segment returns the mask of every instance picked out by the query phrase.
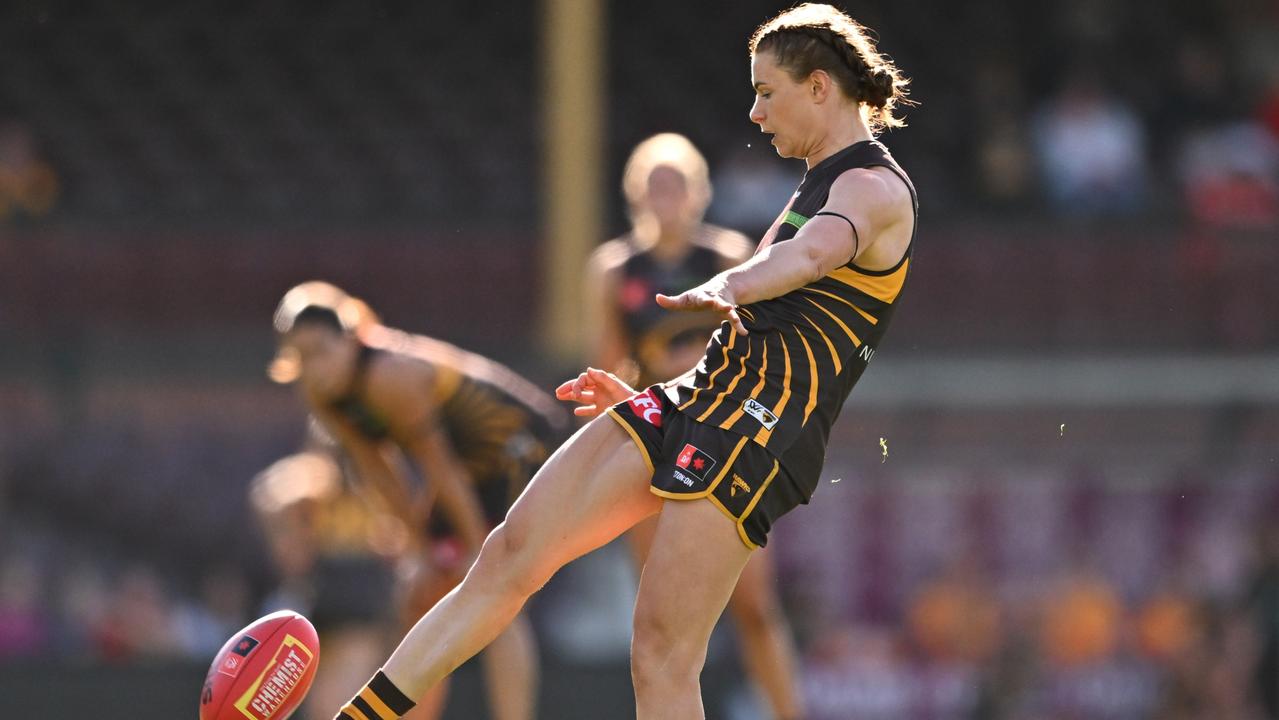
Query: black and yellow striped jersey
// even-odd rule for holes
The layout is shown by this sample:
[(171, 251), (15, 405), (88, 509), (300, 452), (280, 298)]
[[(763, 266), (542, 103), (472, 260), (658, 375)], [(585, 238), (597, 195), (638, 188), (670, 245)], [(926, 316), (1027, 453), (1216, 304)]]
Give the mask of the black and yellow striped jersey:
[(497, 362), (436, 339), (381, 326), (366, 332), (350, 394), (333, 403), (333, 408), (370, 440), (388, 439), (389, 427), (362, 399), (364, 378), (369, 363), (376, 353), (387, 352), (410, 356), (432, 367), (432, 385), (429, 399), (439, 410), (439, 418), (449, 436), (455, 453), (476, 482), (513, 476), (520, 465), (538, 465), (567, 434), (570, 416), (562, 405), (525, 378)]
[[(793, 476), (815, 483), (823, 461), (829, 431), (851, 390), (873, 356), (889, 324), (907, 276), (914, 245), (913, 228), (911, 243), (898, 265), (886, 271), (866, 271), (849, 262), (819, 280), (778, 297), (739, 307), (748, 335), (740, 335), (724, 322), (711, 338), (705, 356), (694, 373), (667, 387), (667, 394), (682, 412), (698, 421), (751, 438), (781, 459)], [(787, 241), (826, 204), (832, 183), (850, 169), (883, 166), (895, 172), (909, 188), (917, 212), (918, 204), (913, 185), (883, 145), (873, 140), (854, 144), (811, 168), (788, 204), (760, 245)]]

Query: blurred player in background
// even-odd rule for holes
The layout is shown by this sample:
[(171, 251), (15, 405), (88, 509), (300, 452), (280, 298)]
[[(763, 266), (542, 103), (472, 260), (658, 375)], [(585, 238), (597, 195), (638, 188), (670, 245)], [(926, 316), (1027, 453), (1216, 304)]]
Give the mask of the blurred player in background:
[(772, 522), (812, 497), (818, 485), (831, 426), (882, 339), (906, 281), (918, 208), (913, 187), (873, 131), (902, 124), (893, 109), (904, 97), (906, 81), (891, 62), (876, 51), (868, 30), (832, 6), (805, 4), (762, 24), (751, 39), (751, 77), (757, 96), (749, 114), (781, 155), (805, 160), (805, 178), (751, 259), (679, 295), (656, 298), (668, 310), (719, 312), (722, 320), (696, 370), (639, 393), (596, 370), (560, 386), (556, 395), (583, 403), (579, 415), (599, 414), (605, 402), (622, 399), (553, 454), (487, 541), (464, 581), (417, 623), (382, 668), (336, 717), (387, 720), (402, 715), (456, 668), (499, 636), (528, 600), (563, 564), (599, 547), (655, 513), (660, 515), (640, 582), (633, 621), (631, 665), (638, 720), (694, 720), (705, 717), (699, 684), (709, 637), (753, 551), (765, 545)]
[[(274, 317), (280, 351), (270, 373), (277, 382), (296, 382), (310, 410), (350, 459), (356, 477), (409, 527), (422, 531), (415, 540), (425, 548), (425, 556), (411, 582), (405, 617), (411, 622), (427, 611), (462, 578), (489, 533), (562, 436), (568, 417), (555, 401), (508, 368), (443, 342), (384, 327), (364, 304), (328, 283), (310, 282), (291, 289), (282, 300)], [(490, 706), (497, 720), (521, 720), (533, 717), (536, 708), (537, 662), (532, 629), (521, 615), (491, 644), (483, 657)], [(413, 718), (438, 717), (444, 702), (443, 686), (422, 702)], [(424, 483), (410, 483), (406, 463), (416, 464)]]
[[(657, 293), (674, 295), (748, 259), (751, 245), (744, 235), (702, 221), (712, 193), (706, 161), (696, 147), (682, 135), (667, 133), (650, 137), (635, 148), (625, 167), (622, 185), (633, 227), (629, 233), (605, 243), (592, 255), (587, 282), (586, 308), (596, 314), (592, 317), (592, 364), (612, 371), (628, 383), (642, 387), (682, 375), (697, 364), (706, 350), (706, 340), (718, 326), (721, 318), (713, 312), (673, 313), (652, 301)], [(762, 549), (748, 562), (728, 603), (737, 630), (744, 665), (777, 717), (786, 720), (802, 717), (794, 648), (775, 590), (775, 576), (770, 553)], [(651, 518), (638, 524), (628, 536), (637, 566), (643, 567), (657, 522)]]
[(322, 710), (346, 699), (374, 669), (385, 653), (395, 627), (394, 562), (408, 548), (406, 528), (374, 497), (363, 496), (345, 481), (340, 450), (312, 422), (305, 449), (276, 462), (253, 479), (249, 499), (262, 528), (281, 583), (268, 602), (270, 611), (289, 607), (304, 613), (319, 630), (325, 655), (303, 710), (308, 718), (320, 718)]
[(678, 293), (746, 260), (751, 255), (751, 245), (745, 235), (702, 221), (712, 193), (706, 161), (690, 140), (672, 132), (649, 137), (635, 148), (626, 164), (622, 185), (633, 230), (602, 245), (592, 256), (587, 284), (587, 310), (595, 313), (591, 321), (593, 362), (631, 384), (647, 385), (681, 375), (703, 358), (707, 337), (718, 327), (720, 320), (713, 312), (673, 314), (652, 302), (656, 293)]

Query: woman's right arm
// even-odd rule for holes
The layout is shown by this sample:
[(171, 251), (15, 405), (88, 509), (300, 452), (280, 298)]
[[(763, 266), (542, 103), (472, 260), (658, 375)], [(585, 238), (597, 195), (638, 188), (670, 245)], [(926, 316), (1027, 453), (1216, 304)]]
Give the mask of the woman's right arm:
[(414, 509), (413, 494), (408, 478), (389, 455), (396, 451), (387, 443), (377, 443), (360, 434), (350, 423), (332, 410), (318, 409), (313, 413), (338, 442), (351, 460), (358, 480), (364, 488), (370, 491), (387, 506), (383, 508), (397, 517), (411, 529), (421, 527), (423, 518), (418, 517)]

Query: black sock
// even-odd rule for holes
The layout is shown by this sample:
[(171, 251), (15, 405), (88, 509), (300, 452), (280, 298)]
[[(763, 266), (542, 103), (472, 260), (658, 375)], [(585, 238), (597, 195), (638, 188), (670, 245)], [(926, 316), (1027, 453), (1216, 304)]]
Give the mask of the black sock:
[(411, 710), (416, 704), (394, 685), (382, 670), (379, 670), (364, 688), (346, 705), (337, 714), (334, 720), (396, 720)]

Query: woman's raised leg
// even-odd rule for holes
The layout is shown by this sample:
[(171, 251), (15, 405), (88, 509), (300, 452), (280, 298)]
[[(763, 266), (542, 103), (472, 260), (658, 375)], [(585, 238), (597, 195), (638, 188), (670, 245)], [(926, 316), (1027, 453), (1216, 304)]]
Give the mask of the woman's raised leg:
[(651, 472), (633, 440), (611, 419), (602, 417), (591, 422), (553, 454), (512, 507), (503, 523), (490, 534), (464, 581), (419, 620), (383, 667), (388, 678), (410, 698), (417, 698), (492, 641), (513, 620), (531, 594), (537, 591), (566, 563), (609, 542), (636, 523), (661, 509), (662, 500), (649, 492)]

